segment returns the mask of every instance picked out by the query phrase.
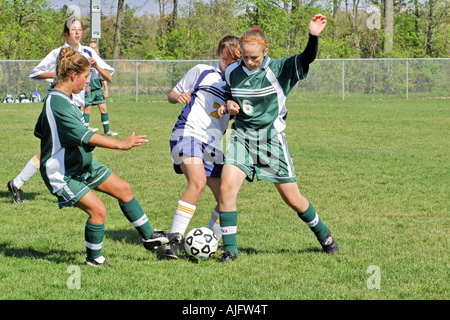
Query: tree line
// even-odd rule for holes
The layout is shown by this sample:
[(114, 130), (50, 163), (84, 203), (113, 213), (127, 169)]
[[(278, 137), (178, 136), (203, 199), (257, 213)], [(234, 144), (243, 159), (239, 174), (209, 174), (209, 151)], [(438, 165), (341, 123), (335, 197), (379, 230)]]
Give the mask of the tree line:
[[(135, 8), (127, 4), (127, 0), (117, 0), (117, 14), (113, 16), (102, 15), (102, 36), (98, 43), (102, 57), (106, 59), (142, 59), (146, 60), (161, 59), (182, 60), (215, 59), (217, 42), (226, 34), (240, 35), (248, 28), (257, 26), (268, 35), (271, 57), (276, 58), (302, 52), (307, 41), (309, 20), (317, 12), (327, 15), (328, 24), (321, 36), (318, 58), (405, 58), (448, 57), (450, 52), (449, 41), (449, 2), (445, 0), (227, 0), (186, 0), (183, 4), (176, 0), (152, 0), (145, 5), (158, 6), (159, 14), (137, 15)], [(61, 46), (64, 40), (62, 36), (63, 25), (68, 16), (68, 8), (54, 9), (50, 7), (47, 0), (0, 0), (0, 59), (42, 59), (51, 49)], [(83, 44), (87, 44), (90, 36), (89, 16), (81, 16), (84, 26)]]

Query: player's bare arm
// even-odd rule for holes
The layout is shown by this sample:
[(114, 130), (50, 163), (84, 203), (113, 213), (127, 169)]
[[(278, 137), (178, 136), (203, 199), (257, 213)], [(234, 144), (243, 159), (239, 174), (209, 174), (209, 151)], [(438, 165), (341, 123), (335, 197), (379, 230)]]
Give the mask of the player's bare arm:
[(95, 134), (91, 137), (89, 141), (89, 145), (95, 146), (112, 149), (124, 150), (128, 150), (134, 147), (139, 146), (143, 143), (148, 142), (145, 135), (137, 135), (137, 137), (133, 131), (132, 134), (127, 138), (123, 140), (119, 140), (107, 137), (99, 134)]
[(182, 104), (186, 104), (190, 102), (191, 100), (191, 93), (187, 92), (182, 93), (180, 94), (177, 92), (173, 90), (169, 93), (168, 97), (168, 101), (173, 104), (178, 103)]
[(103, 78), (103, 79), (107, 81), (111, 81), (112, 79), (110, 71), (102, 68), (98, 66), (98, 63), (91, 57), (88, 58), (88, 59), (91, 64), (92, 67), (98, 71)]
[(56, 79), (56, 72), (45, 72), (33, 77), (33, 79), (38, 80), (55, 79)]

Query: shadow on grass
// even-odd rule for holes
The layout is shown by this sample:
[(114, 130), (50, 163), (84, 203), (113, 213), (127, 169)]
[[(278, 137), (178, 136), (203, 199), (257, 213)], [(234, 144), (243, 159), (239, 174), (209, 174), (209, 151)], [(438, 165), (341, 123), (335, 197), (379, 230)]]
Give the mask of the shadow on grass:
[[(133, 245), (141, 246), (144, 250), (142, 238), (138, 232), (134, 228), (130, 227), (130, 229), (105, 230), (105, 237), (113, 241), (122, 242)], [(156, 253), (158, 260), (165, 259), (164, 251), (164, 246), (162, 246), (150, 251)]]
[(79, 263), (79, 257), (82, 252), (80, 251), (73, 251), (69, 252), (64, 250), (58, 250), (40, 251), (34, 248), (26, 247), (28, 248), (19, 248), (15, 247), (9, 243), (0, 243), (0, 253), (7, 257), (28, 259), (33, 260), (38, 259), (45, 260), (57, 263), (70, 264)]
[[(9, 201), (11, 204), (15, 204), (14, 202), (12, 193), (8, 191), (0, 191), (0, 198), (3, 199), (4, 199), (5, 203)], [(23, 196), (23, 200), (26, 201), (30, 201), (35, 199), (40, 195), (42, 195), (42, 193), (36, 192), (24, 192)]]

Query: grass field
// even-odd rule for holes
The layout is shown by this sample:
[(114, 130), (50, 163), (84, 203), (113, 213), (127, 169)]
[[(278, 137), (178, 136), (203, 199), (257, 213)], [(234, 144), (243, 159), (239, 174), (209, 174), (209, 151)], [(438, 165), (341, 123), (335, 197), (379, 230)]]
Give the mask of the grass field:
[[(38, 173), (24, 187), (24, 205), (15, 205), (5, 185), (17, 175), (30, 158), (39, 151), (39, 142), (33, 135), (34, 125), (42, 106), (38, 104), (1, 104), (0, 132), (2, 159), (0, 169), (0, 299), (81, 300), (175, 299), (204, 300), (393, 300), (430, 299), (445, 300), (449, 298), (449, 250), (450, 105), (448, 99), (411, 99), (404, 100), (312, 101), (289, 102), (286, 133), (302, 193), (311, 201), (326, 224), (330, 226), (341, 249), (338, 256), (324, 255), (312, 233), (282, 201), (272, 184), (265, 182), (244, 183), (238, 198), (239, 219), (238, 238), (240, 259), (226, 265), (217, 264), (217, 256), (198, 264), (190, 262), (183, 253), (178, 261), (164, 260), (161, 249), (153, 253), (145, 250), (137, 233), (122, 214), (115, 200), (100, 193), (108, 210), (103, 253), (113, 266), (113, 270), (85, 267), (84, 225), (88, 215), (75, 208), (59, 210), (54, 197), (47, 190)], [(176, 203), (186, 185), (184, 177), (173, 173), (169, 150), (169, 135), (181, 108), (167, 103), (109, 103), (111, 129), (120, 132), (119, 139), (133, 132), (149, 135), (149, 143), (129, 151), (95, 149), (94, 156), (133, 186), (135, 196), (141, 203), (154, 227), (169, 230)], [(205, 190), (189, 227), (206, 226), (214, 203), (211, 191)], [(101, 127), (99, 111), (92, 109), (91, 126)], [(79, 275), (80, 289), (74, 289), (69, 285), (73, 275)]]

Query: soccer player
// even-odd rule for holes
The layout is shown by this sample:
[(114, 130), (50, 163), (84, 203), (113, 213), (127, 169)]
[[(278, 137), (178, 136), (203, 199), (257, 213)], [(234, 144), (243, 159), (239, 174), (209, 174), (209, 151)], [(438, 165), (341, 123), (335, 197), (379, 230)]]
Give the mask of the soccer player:
[(59, 208), (74, 206), (86, 212), (89, 216), (85, 226), (85, 238), (87, 257), (84, 264), (97, 267), (102, 266), (110, 266), (102, 254), (103, 241), (105, 228), (106, 210), (105, 205), (92, 190), (96, 190), (107, 194), (117, 199), (123, 213), (141, 235), (145, 248), (150, 250), (155, 247), (169, 242), (169, 236), (161, 231), (154, 231), (138, 200), (134, 198), (130, 185), (115, 174), (107, 167), (93, 159), (92, 150), (96, 147), (123, 150), (127, 150), (147, 142), (146, 136), (133, 134), (124, 140), (117, 140), (97, 134), (91, 131), (84, 125), (83, 116), (78, 106), (71, 97), (83, 91), (89, 83), (89, 78), (91, 63), (87, 58), (69, 47), (61, 48), (56, 68), (57, 85), (50, 88), (41, 113), (35, 127), (35, 136), (41, 139), (41, 164), (40, 169), (41, 175), (49, 191), (57, 197)]
[[(115, 136), (119, 133), (110, 130), (109, 119), (106, 102), (106, 98), (108, 97), (109, 93), (107, 81), (102, 78), (98, 71), (94, 69), (91, 74), (90, 83), (86, 90), (84, 113), (85, 125), (89, 124), (91, 109), (92, 105), (97, 105), (100, 111), (101, 115), (101, 120), (103, 127), (105, 136)], [(88, 45), (91, 48), (98, 54), (99, 52), (98, 45), (96, 39), (91, 39)], [(91, 130), (95, 130), (95, 128), (91, 128)], [(103, 85), (105, 89), (103, 91)]]
[[(239, 37), (228, 35), (221, 39), (218, 46), (217, 53), (220, 62), (214, 66), (199, 64), (189, 70), (169, 94), (168, 101), (173, 104), (178, 103), (185, 105), (173, 128), (170, 143), (172, 159), (174, 163), (174, 169), (176, 173), (185, 175), (188, 184), (186, 189), (177, 203), (170, 232), (177, 233), (183, 236), (189, 223), (195, 212), (197, 203), (206, 185), (211, 189), (216, 200), (218, 202), (220, 183), (220, 178), (223, 160), (222, 137), (228, 126), (229, 116), (219, 117), (218, 112), (219, 107), (224, 104), (226, 100), (223, 88), (225, 84), (223, 73), (228, 64), (240, 59), (240, 52)], [(216, 237), (220, 239), (219, 215), (217, 205), (210, 216), (209, 227), (215, 233)], [(179, 242), (173, 242), (165, 246), (165, 255), (170, 258), (177, 259), (178, 255)]]
[(307, 76), (309, 64), (315, 60), (318, 47), (318, 37), (327, 24), (325, 15), (317, 14), (311, 20), (309, 26), (309, 39), (304, 51), (294, 56), (280, 59), (271, 59), (268, 55), (268, 40), (264, 32), (257, 28), (246, 30), (240, 40), (241, 44), (242, 60), (227, 67), (225, 74), (226, 81), (232, 97), (227, 103), (226, 108), (221, 108), (220, 114), (228, 113), (236, 116), (233, 125), (221, 179), (219, 210), (220, 210), (220, 225), (222, 229), (224, 250), (219, 262), (225, 263), (238, 257), (237, 238), (237, 195), (244, 180), (253, 181), (255, 174), (258, 180), (272, 181), (283, 199), (313, 231), (326, 253), (338, 253), (338, 247), (329, 229), (319, 217), (314, 208), (298, 189), (295, 173), (284, 133), (287, 111), (285, 105), (286, 97), (297, 82)]
[[(83, 27), (82, 23), (77, 17), (69, 17), (64, 24), (62, 36), (66, 39), (65, 44), (61, 47), (53, 50), (45, 57), (31, 73), (30, 76), (33, 80), (46, 80), (50, 82), (52, 86), (56, 84), (56, 66), (60, 50), (65, 47), (69, 47), (79, 52), (91, 62), (91, 73), (99, 74), (105, 79), (110, 81), (111, 77), (115, 70), (103, 61), (91, 47), (82, 46), (80, 43), (82, 37)], [(40, 162), (40, 155), (39, 153), (32, 157), (16, 178), (7, 183), (8, 190), (13, 194), (14, 202), (19, 204), (23, 203), (23, 193), (22, 186), (39, 170)], [(85, 106), (85, 90), (77, 94), (73, 94), (72, 98), (79, 107)], [(88, 127), (89, 123), (84, 123)]]

